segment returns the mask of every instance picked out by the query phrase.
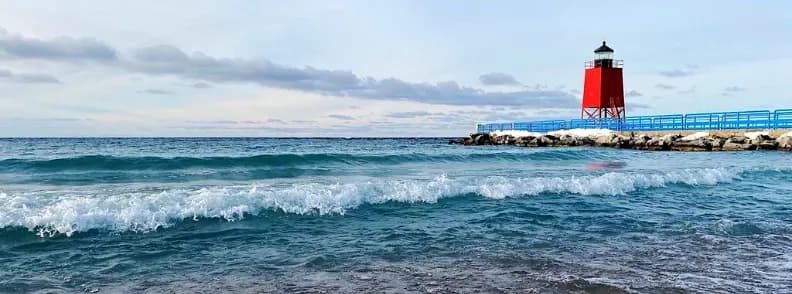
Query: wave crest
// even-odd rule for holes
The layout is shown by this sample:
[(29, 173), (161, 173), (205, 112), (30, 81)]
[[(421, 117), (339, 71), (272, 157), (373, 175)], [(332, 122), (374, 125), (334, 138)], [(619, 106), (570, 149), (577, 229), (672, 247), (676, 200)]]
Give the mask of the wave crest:
[(305, 214), (342, 214), (363, 204), (377, 204), (391, 201), (410, 203), (420, 202), (433, 203), (442, 198), (458, 195), (473, 194), (492, 199), (546, 193), (569, 193), (583, 195), (624, 195), (638, 189), (667, 186), (671, 184), (712, 185), (723, 182), (730, 182), (738, 177), (738, 171), (722, 169), (697, 169), (654, 174), (631, 174), (614, 172), (596, 176), (525, 178), (488, 177), (451, 179), (441, 176), (431, 180), (375, 180), (338, 184), (301, 183), (295, 184), (230, 186), (166, 190), (155, 193), (138, 192), (114, 193), (110, 195), (81, 195), (57, 193), (53, 195), (11, 195), (0, 192), (0, 228), (23, 227), (35, 232), (40, 236), (51, 236), (61, 234), (70, 236), (77, 232), (98, 229), (117, 231), (147, 232), (170, 226), (181, 220), (205, 218), (219, 218), (231, 221), (242, 219), (246, 215), (255, 215), (266, 210), (278, 210), (286, 213)]
[(566, 149), (568, 150), (546, 150), (528, 153), (497, 152), (451, 155), (446, 154), (438, 155), (417, 153), (405, 154), (359, 155), (336, 153), (296, 154), (268, 154), (240, 157), (159, 157), (155, 156), (135, 157), (125, 157), (101, 155), (92, 155), (51, 159), (10, 159), (0, 160), (0, 168), (8, 170), (42, 170), (46, 171), (61, 170), (172, 170), (201, 167), (208, 168), (293, 166), (316, 164), (342, 164), (353, 165), (376, 164), (396, 164), (408, 162), (458, 162), (481, 161), (518, 161), (596, 159), (604, 158), (603, 154), (584, 150)]

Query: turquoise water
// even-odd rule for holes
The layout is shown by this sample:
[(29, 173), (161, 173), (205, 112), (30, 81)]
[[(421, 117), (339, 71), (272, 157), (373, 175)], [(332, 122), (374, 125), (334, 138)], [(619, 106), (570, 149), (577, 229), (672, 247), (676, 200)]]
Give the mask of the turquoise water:
[(580, 148), (535, 149), (499, 146), (473, 147), (449, 146), (439, 139), (0, 139), (0, 292), (215, 292), (219, 290), (251, 292), (522, 292), (535, 288), (558, 292), (792, 292), (792, 152), (672, 153)]

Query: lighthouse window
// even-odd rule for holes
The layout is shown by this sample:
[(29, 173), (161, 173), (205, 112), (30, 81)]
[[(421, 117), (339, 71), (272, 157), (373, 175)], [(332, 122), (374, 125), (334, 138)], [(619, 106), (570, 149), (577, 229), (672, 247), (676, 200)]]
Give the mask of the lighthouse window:
[(596, 57), (598, 59), (613, 59), (613, 53), (598, 53)]

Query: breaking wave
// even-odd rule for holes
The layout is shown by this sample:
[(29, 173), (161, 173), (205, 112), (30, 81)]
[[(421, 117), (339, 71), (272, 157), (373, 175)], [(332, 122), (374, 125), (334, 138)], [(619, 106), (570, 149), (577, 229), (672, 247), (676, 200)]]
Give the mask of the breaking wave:
[(298, 214), (342, 214), (363, 204), (376, 204), (388, 202), (414, 203), (418, 202), (433, 203), (442, 198), (460, 195), (474, 195), (494, 199), (549, 193), (589, 195), (624, 195), (639, 189), (679, 184), (692, 185), (713, 185), (738, 179), (740, 172), (732, 169), (691, 169), (654, 174), (608, 173), (595, 176), (518, 178), (490, 177), (453, 179), (442, 176), (429, 180), (375, 180), (333, 184), (303, 183), (260, 185), (219, 186), (188, 189), (173, 189), (155, 192), (104, 192), (110, 195), (86, 195), (58, 193), (43, 195), (11, 195), (0, 192), (0, 229), (17, 227), (26, 228), (42, 236), (67, 235), (94, 229), (117, 231), (147, 232), (171, 226), (182, 220), (206, 218), (216, 218), (234, 221), (269, 210)]

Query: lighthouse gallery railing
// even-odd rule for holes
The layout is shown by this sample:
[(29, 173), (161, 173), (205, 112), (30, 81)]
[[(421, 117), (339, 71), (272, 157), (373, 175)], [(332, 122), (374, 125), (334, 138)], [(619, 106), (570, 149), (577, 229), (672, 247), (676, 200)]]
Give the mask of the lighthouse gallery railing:
[(725, 130), (748, 129), (792, 129), (792, 109), (783, 109), (772, 111), (768, 110), (746, 111), (701, 113), (627, 117), (622, 120), (604, 120), (600, 121), (580, 119), (566, 120), (554, 120), (499, 123), (477, 124), (476, 132), (487, 132), (511, 130), (538, 132), (548, 132), (567, 129), (590, 129), (601, 128), (626, 131), (658, 131), (681, 130)]

